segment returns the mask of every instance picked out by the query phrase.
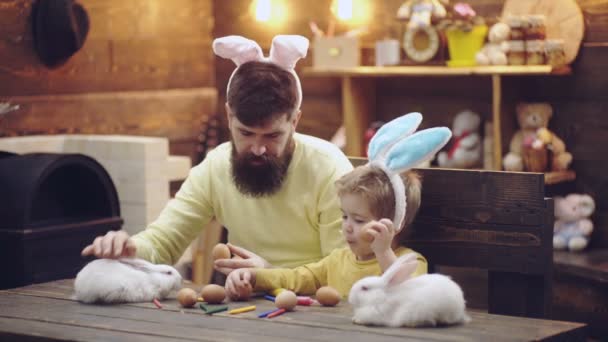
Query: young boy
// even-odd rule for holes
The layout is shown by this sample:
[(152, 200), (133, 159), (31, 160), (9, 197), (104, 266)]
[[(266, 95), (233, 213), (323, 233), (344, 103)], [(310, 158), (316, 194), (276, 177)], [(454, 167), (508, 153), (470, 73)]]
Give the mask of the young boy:
[[(356, 168), (339, 179), (336, 183), (343, 213), (342, 233), (349, 247), (337, 249), (319, 261), (291, 269), (281, 268), (268, 269), (250, 268), (236, 269), (229, 274), (225, 286), (228, 296), (232, 299), (247, 298), (252, 291), (266, 291), (278, 288), (285, 288), (303, 295), (314, 294), (321, 286), (330, 286), (338, 290), (342, 297), (346, 298), (353, 284), (363, 277), (382, 274), (398, 257), (414, 251), (400, 245), (399, 242), (414, 219), (420, 205), (421, 184), (419, 175), (413, 171), (408, 171), (401, 175), (406, 190), (406, 213), (402, 229), (397, 235), (391, 219), (395, 214), (395, 197), (393, 187), (385, 171), (371, 165), (363, 165)], [(427, 263), (423, 256), (418, 255), (418, 268), (414, 275), (427, 274)]]

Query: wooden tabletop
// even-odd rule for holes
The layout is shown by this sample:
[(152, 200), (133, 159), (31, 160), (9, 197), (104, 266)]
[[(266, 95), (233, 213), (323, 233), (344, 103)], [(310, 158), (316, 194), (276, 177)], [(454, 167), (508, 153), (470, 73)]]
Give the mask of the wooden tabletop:
[(257, 310), (232, 316), (226, 312), (207, 316), (200, 308), (183, 309), (179, 306), (174, 295), (162, 302), (163, 308), (159, 309), (152, 303), (113, 305), (85, 305), (71, 299), (73, 280), (69, 279), (0, 291), (0, 340), (75, 340), (98, 341), (120, 340), (139, 341), (245, 341), (252, 340), (275, 341), (431, 341), (520, 341), (557, 339), (571, 341), (585, 340), (585, 324), (494, 315), (469, 310), (472, 321), (466, 325), (436, 328), (393, 328), (360, 326), (351, 323), (351, 307), (342, 301), (337, 307), (299, 306), (293, 311), (274, 318), (258, 318), (257, 314), (275, 308), (273, 303), (263, 299), (254, 299), (248, 302), (227, 303), (230, 309), (256, 304)]

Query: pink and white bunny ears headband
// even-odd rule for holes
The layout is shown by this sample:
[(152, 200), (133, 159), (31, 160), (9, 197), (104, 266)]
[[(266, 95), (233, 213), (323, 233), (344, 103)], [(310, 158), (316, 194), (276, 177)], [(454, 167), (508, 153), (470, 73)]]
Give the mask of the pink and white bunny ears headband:
[(213, 50), (215, 54), (223, 58), (230, 59), (235, 63), (237, 67), (233, 72), (229, 80), (227, 88), (228, 93), (232, 79), (241, 64), (252, 61), (257, 61), (273, 63), (292, 73), (296, 81), (297, 95), (296, 104), (296, 108), (299, 109), (302, 101), (302, 91), (299, 78), (295, 72), (295, 66), (298, 60), (306, 57), (309, 44), (309, 40), (303, 36), (295, 35), (279, 35), (274, 37), (271, 45), (269, 57), (264, 57), (261, 47), (255, 41), (239, 36), (233, 35), (215, 39), (213, 43)]
[(427, 129), (414, 133), (422, 120), (422, 114), (414, 112), (404, 115), (393, 120), (382, 126), (370, 141), (368, 149), (369, 165), (383, 170), (389, 178), (393, 187), (395, 195), (395, 216), (393, 222), (397, 231), (401, 231), (406, 211), (406, 194), (404, 184), (399, 174), (412, 168), (419, 164), (432, 158), (449, 140), (452, 134), (450, 129), (446, 127), (436, 127)]

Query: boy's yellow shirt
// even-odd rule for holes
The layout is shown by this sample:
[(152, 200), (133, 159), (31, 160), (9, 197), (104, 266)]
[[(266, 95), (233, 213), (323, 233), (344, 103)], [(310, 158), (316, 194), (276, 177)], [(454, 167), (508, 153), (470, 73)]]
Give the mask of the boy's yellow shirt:
[[(347, 297), (351, 288), (357, 280), (369, 276), (378, 276), (383, 273), (376, 258), (365, 261), (358, 261), (349, 247), (334, 250), (331, 254), (319, 261), (291, 269), (280, 268), (262, 269), (256, 269), (256, 280), (254, 291), (268, 291), (279, 288), (290, 289), (298, 294), (307, 295), (315, 294), (317, 289), (323, 286), (330, 286), (336, 289), (343, 298)], [(421, 255), (410, 249), (404, 247), (400, 247), (395, 250), (397, 257), (413, 252), (418, 255), (418, 266), (413, 276), (417, 276), (428, 272), (428, 265), (426, 259)]]

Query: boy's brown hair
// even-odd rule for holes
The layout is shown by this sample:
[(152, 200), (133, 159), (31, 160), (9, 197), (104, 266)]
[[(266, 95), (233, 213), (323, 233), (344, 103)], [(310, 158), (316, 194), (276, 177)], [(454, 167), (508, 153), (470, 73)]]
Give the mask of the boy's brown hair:
[[(363, 165), (357, 167), (352, 171), (341, 177), (336, 183), (338, 195), (354, 194), (362, 196), (367, 202), (370, 210), (373, 215), (379, 219), (384, 218), (394, 219), (395, 213), (395, 198), (394, 191), (388, 176), (384, 171), (376, 167), (372, 167), (368, 165)], [(405, 232), (407, 227), (411, 225), (417, 213), (421, 203), (421, 176), (415, 171), (409, 170), (400, 175), (405, 185), (406, 197), (406, 212), (403, 224), (402, 232)]]
[(245, 125), (252, 127), (262, 126), (272, 120), (276, 119), (281, 115), (287, 115), (290, 120), (297, 105), (297, 84), (293, 75), (289, 72), (274, 64), (264, 62), (252, 61), (241, 65), (237, 70), (230, 83), (227, 102), (239, 121)]

